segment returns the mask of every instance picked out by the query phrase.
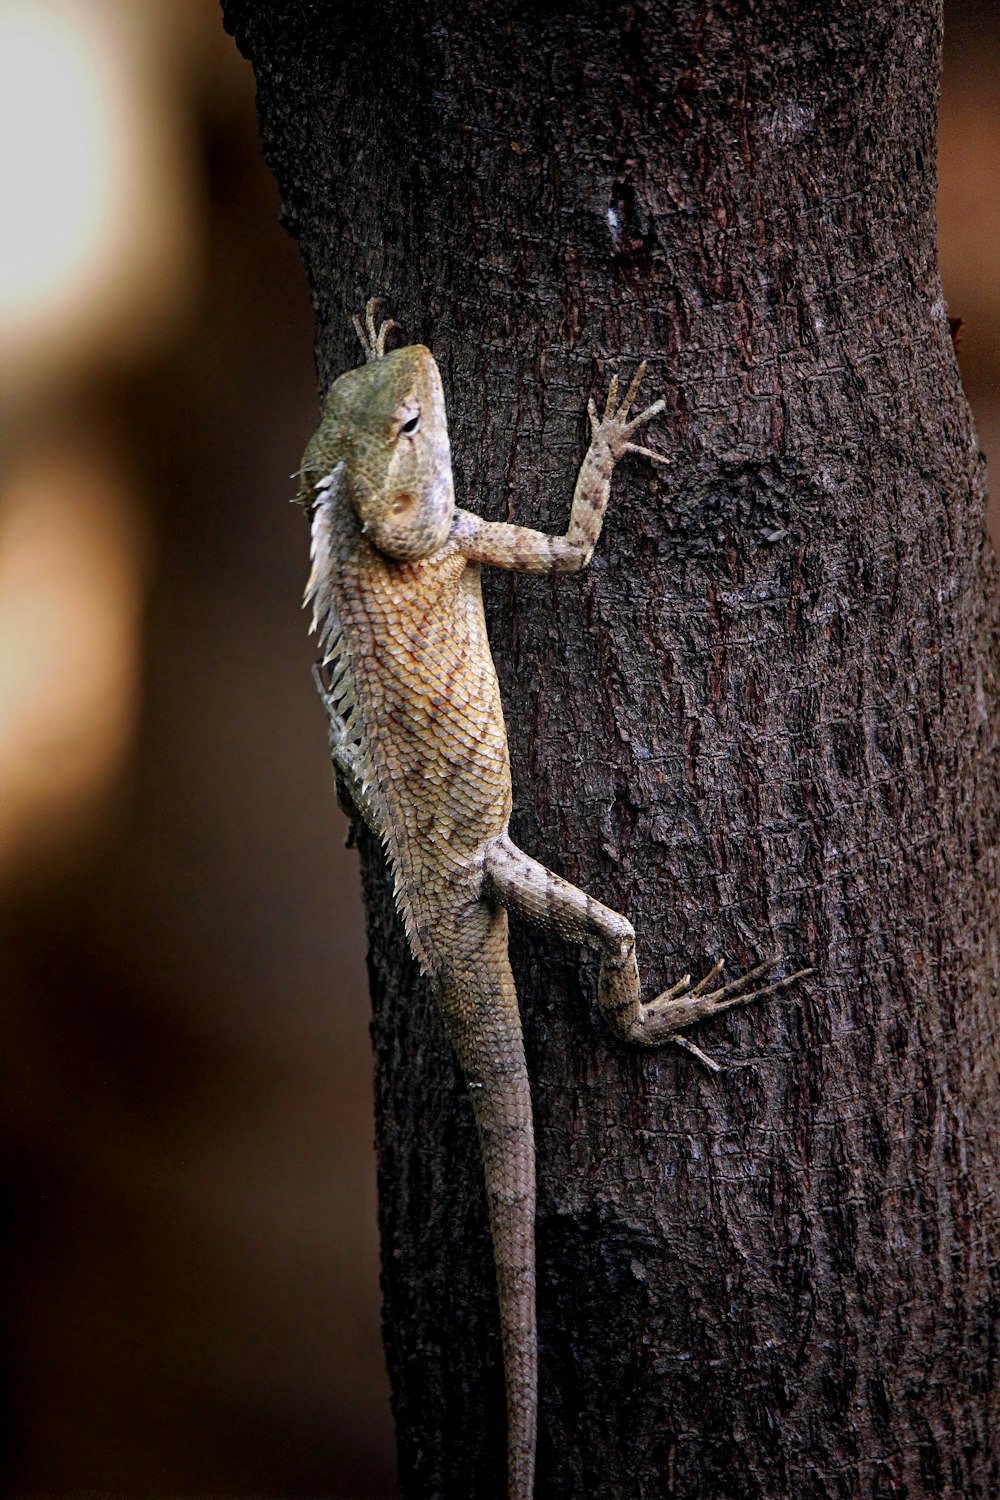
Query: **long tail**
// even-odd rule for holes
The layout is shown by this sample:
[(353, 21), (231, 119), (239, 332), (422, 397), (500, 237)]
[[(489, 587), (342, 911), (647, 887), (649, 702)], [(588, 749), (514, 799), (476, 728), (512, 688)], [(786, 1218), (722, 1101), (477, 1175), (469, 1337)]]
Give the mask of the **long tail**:
[(498, 1287), (508, 1419), (508, 1500), (532, 1500), (537, 1416), (537, 1349), (535, 1299), (535, 1164), (531, 1105), (517, 997), (506, 951), (506, 913), (495, 912), (488, 942), (469, 951), (467, 961), (456, 965), (440, 989), (439, 1002), (469, 1088), (481, 1146)]

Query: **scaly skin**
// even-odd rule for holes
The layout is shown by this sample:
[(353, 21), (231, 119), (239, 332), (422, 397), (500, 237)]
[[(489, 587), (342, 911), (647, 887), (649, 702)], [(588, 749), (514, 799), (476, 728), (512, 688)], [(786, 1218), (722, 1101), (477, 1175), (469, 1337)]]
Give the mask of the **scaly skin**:
[(577, 477), (568, 531), (558, 538), (516, 526), (489, 523), (455, 507), (443, 393), (437, 366), (427, 348), (417, 345), (384, 352), (389, 322), (376, 329), (373, 301), (356, 321), (368, 362), (334, 382), (301, 467), (303, 500), (312, 510), (313, 570), (307, 589), (324, 652), (317, 681), (329, 715), (331, 748), (342, 796), (380, 838), (393, 871), (395, 897), (413, 953), (432, 984), (471, 1094), (482, 1153), (499, 1292), (508, 1412), (508, 1493), (511, 1500), (530, 1500), (533, 1490), (536, 1415), (535, 1196), (532, 1116), (517, 997), (507, 955), (507, 908), (601, 953), (598, 989), (601, 1011), (617, 1035), (640, 1046), (677, 1042), (714, 1070), (717, 1066), (679, 1030), (792, 983), (810, 970), (752, 989), (777, 964), (777, 958), (712, 991), (721, 961), (694, 987), (688, 974), (656, 999), (642, 1003), (632, 924), (524, 855), (508, 838), (511, 786), (505, 725), (483, 614), (479, 563), (537, 573), (575, 571), (587, 565), (599, 537), (615, 463), (629, 451), (666, 461), (630, 439), (663, 405), (661, 400), (629, 419), (644, 365), (620, 403), (614, 378), (602, 417), (590, 402), (591, 442)]

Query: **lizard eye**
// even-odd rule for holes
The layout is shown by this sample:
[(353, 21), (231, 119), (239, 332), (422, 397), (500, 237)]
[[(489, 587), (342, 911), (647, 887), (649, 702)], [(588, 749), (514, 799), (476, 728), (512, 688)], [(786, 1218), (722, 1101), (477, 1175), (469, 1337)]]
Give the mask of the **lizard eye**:
[(404, 411), (404, 418), (399, 428), (399, 435), (414, 435), (418, 429), (420, 420), (420, 413), (419, 408), (408, 416)]

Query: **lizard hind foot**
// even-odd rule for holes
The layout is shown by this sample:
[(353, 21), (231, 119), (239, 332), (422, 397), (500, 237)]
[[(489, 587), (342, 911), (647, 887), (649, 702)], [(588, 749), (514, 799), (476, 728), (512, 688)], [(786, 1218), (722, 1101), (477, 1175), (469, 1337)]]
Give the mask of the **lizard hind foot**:
[(641, 1007), (637, 1040), (646, 1045), (660, 1045), (670, 1041), (682, 1047), (712, 1071), (719, 1072), (721, 1067), (679, 1032), (696, 1023), (710, 1019), (736, 1006), (742, 1006), (773, 995), (815, 972), (812, 968), (805, 968), (778, 979), (766, 980), (781, 961), (781, 955), (775, 955), (741, 975), (714, 988), (709, 988), (722, 972), (725, 960), (719, 959), (697, 984), (691, 986), (690, 975), (686, 975), (672, 987)]
[(391, 318), (376, 324), (376, 312), (383, 299), (373, 297), (368, 300), (365, 308), (364, 321), (360, 315), (355, 315), (352, 320), (365, 354), (366, 362), (371, 363), (383, 358), (386, 354), (385, 343), (388, 332), (401, 326)]

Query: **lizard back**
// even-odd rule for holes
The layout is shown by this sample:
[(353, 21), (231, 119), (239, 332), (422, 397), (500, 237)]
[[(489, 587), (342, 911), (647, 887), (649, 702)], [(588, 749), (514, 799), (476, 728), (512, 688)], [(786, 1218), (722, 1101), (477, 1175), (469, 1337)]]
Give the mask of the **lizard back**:
[(409, 562), (388, 558), (369, 543), (347, 498), (335, 484), (314, 514), (314, 596), (334, 699), (342, 705), (350, 743), (367, 795), (366, 812), (391, 861), (397, 903), (419, 961), (426, 970), (434, 970), (435, 931), (444, 908), (475, 897), (483, 845), (505, 832), (512, 805), (507, 741), (498, 685), (487, 637), (478, 568), (450, 540), (430, 556)]

